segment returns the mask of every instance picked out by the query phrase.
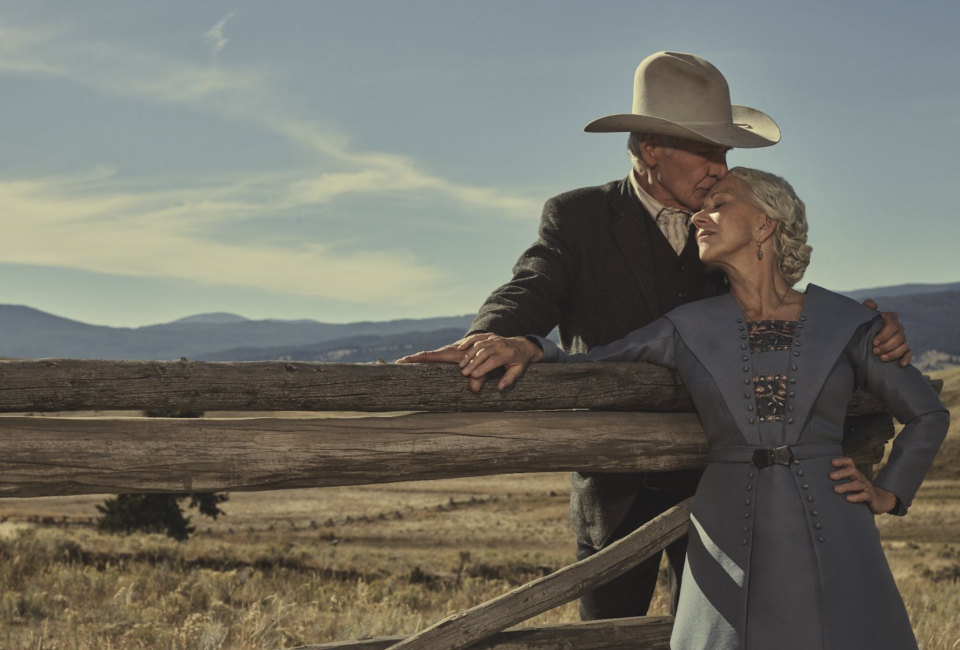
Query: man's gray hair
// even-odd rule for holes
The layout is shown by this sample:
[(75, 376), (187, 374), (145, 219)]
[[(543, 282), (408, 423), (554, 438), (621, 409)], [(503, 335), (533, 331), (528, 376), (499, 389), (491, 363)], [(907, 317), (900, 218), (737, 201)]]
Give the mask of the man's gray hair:
[(743, 182), (749, 190), (751, 201), (768, 216), (778, 221), (773, 237), (774, 255), (778, 263), (780, 272), (788, 284), (792, 286), (801, 279), (810, 261), (812, 249), (807, 243), (808, 226), (805, 213), (805, 206), (789, 183), (781, 177), (759, 170), (741, 167), (736, 167), (729, 170), (728, 174)]
[(645, 134), (637, 132), (631, 132), (628, 137), (627, 148), (635, 169), (640, 173), (646, 172), (646, 166), (643, 161), (641, 153), (641, 147), (642, 141), (645, 136), (653, 137), (659, 139), (660, 143), (665, 149), (666, 155), (671, 156), (675, 148), (683, 147), (684, 139), (676, 136), (663, 135), (659, 134)]

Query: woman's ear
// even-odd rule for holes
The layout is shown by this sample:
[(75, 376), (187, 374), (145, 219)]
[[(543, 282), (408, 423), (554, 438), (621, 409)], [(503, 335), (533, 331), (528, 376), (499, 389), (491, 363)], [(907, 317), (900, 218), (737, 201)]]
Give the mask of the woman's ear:
[(770, 218), (769, 216), (764, 213), (760, 213), (761, 217), (761, 221), (757, 231), (757, 238), (758, 242), (763, 243), (773, 235), (780, 220)]

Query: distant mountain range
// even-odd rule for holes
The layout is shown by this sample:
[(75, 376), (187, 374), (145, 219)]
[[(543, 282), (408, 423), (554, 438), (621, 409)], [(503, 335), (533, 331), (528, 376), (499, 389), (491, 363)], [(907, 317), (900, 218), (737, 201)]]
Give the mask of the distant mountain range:
[(857, 300), (873, 299), (882, 310), (896, 312), (905, 326), (909, 344), (914, 353), (914, 365), (926, 372), (960, 364), (960, 282), (942, 284), (907, 284), (844, 292), (848, 296)]
[(896, 312), (905, 326), (908, 342), (915, 355), (915, 365), (925, 371), (935, 370), (954, 365), (960, 365), (960, 290), (953, 291), (923, 292), (885, 296), (877, 294), (871, 296), (883, 310)]
[(955, 283), (939, 284), (907, 284), (850, 291), (841, 293), (859, 301), (869, 298), (875, 300), (879, 298), (897, 297), (907, 295), (912, 295), (960, 291), (960, 282)]
[[(169, 323), (135, 328), (118, 328), (89, 325), (22, 306), (0, 305), (0, 357), (23, 358), (171, 359), (185, 357), (194, 360), (225, 361), (280, 360), (347, 362), (391, 361), (410, 352), (438, 347), (460, 338), (473, 320), (473, 315), (342, 324), (332, 324), (309, 320), (252, 320), (230, 313), (198, 314)], [(845, 292), (860, 301), (867, 296), (877, 301), (883, 310), (897, 312), (905, 325), (917, 364), (926, 371), (960, 363), (960, 283), (933, 285), (903, 285)]]
[(250, 347), (235, 348), (197, 356), (196, 360), (213, 361), (240, 361), (285, 360), (355, 363), (376, 361), (381, 359), (391, 362), (403, 356), (419, 351), (437, 348), (460, 339), (473, 319), (469, 318), (465, 326), (426, 331), (412, 331), (383, 336), (373, 335), (362, 335), (331, 340), (300, 346)]
[[(310, 360), (335, 360), (327, 357), (339, 355), (342, 361), (374, 361), (381, 357), (374, 349), (385, 345), (405, 349), (398, 336), (407, 335), (408, 340), (422, 340), (427, 344), (422, 349), (432, 347), (422, 335), (426, 332), (440, 332), (437, 346), (463, 336), (473, 319), (473, 315), (420, 319), (332, 324), (313, 321), (250, 320), (231, 314), (207, 314), (185, 318), (171, 323), (133, 328), (118, 328), (90, 325), (52, 315), (24, 306), (0, 305), (0, 356), (17, 358), (174, 359), (182, 357), (197, 360), (305, 359), (304, 355), (315, 354)], [(334, 351), (344, 349), (357, 350), (355, 354)], [(369, 354), (359, 351), (370, 348)]]

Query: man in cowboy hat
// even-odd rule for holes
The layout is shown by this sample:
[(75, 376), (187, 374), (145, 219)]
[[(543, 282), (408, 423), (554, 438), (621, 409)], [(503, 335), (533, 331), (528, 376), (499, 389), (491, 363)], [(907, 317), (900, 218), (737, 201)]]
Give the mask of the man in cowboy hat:
[[(561, 194), (545, 203), (537, 241), (519, 257), (512, 280), (492, 293), (480, 309), (469, 333), (488, 332), (504, 336), (545, 335), (557, 326), (562, 349), (580, 353), (618, 339), (680, 305), (726, 291), (722, 278), (708, 273), (700, 261), (690, 219), (711, 187), (727, 174), (726, 154), (730, 149), (772, 146), (780, 140), (780, 130), (771, 118), (756, 109), (731, 104), (726, 79), (712, 64), (692, 54), (661, 52), (646, 58), (636, 70), (632, 113), (599, 118), (585, 127), (587, 132), (627, 132), (633, 168), (625, 179)], [(571, 520), (578, 542), (578, 560), (593, 554), (695, 493), (699, 471), (639, 474), (572, 473)], [(580, 613), (584, 620), (645, 615), (655, 589), (660, 559), (659, 553), (631, 571), (580, 599)], [(910, 357), (894, 314), (881, 334), (883, 358)], [(686, 547), (686, 537), (668, 547), (673, 604), (675, 608)], [(417, 361), (458, 361), (464, 354), (455, 343), (436, 352), (418, 355)], [(481, 381), (471, 380), (471, 388), (478, 390)]]

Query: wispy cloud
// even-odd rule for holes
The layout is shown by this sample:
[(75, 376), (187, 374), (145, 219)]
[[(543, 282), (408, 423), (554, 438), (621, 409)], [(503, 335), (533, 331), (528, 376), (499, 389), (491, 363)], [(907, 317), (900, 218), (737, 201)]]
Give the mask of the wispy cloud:
[[(45, 178), (0, 182), (0, 201), (4, 206), (4, 262), (72, 267), (106, 273), (185, 279), (212, 284), (243, 286), (349, 301), (413, 302), (439, 290), (447, 274), (406, 251), (341, 250), (319, 242), (298, 242), (296, 249), (262, 241), (223, 243), (206, 237), (214, 223), (225, 229), (239, 219), (283, 215), (307, 205), (328, 204), (351, 195), (406, 195), (427, 203), (481, 210), (499, 218), (532, 218), (539, 213), (539, 202), (493, 188), (463, 184), (426, 171), (414, 159), (394, 153), (351, 149), (349, 138), (319, 123), (298, 118), (285, 111), (266, 69), (193, 61), (110, 42), (85, 40), (53, 27), (9, 26), (0, 19), (0, 72), (58, 77), (111, 95), (172, 104), (245, 122), (316, 154), (316, 163), (286, 176), (265, 172), (261, 177), (214, 183), (199, 181), (200, 188), (177, 188), (159, 182), (148, 190), (126, 188), (106, 171), (66, 178)], [(214, 56), (228, 43), (223, 31), (231, 12), (204, 34)]]
[(436, 197), (444, 197), (450, 202), (472, 208), (479, 207), (501, 216), (514, 216), (525, 218), (538, 214), (540, 204), (534, 200), (508, 195), (488, 189), (460, 185), (416, 170), (411, 164), (393, 164), (389, 161), (381, 161), (373, 168), (355, 172), (331, 172), (290, 184), (288, 199), (292, 205), (318, 204), (329, 203), (345, 195), (355, 194), (398, 193), (422, 190)]
[(214, 58), (225, 48), (229, 41), (224, 35), (224, 29), (227, 22), (235, 16), (236, 12), (231, 12), (225, 16), (211, 28), (203, 34), (203, 40), (211, 49), (211, 54)]
[(21, 29), (19, 25), (12, 27), (0, 20), (0, 70), (18, 73), (27, 73), (49, 75), (67, 75), (67, 66), (55, 62), (45, 55), (44, 50), (49, 43), (54, 42), (63, 34), (63, 30), (47, 26), (41, 27), (33, 26)]
[[(62, 33), (57, 29), (22, 26), (7, 28), (0, 18), (0, 35), (17, 34), (16, 38), (6, 41), (0, 38), (0, 71), (61, 76), (111, 94), (190, 106), (194, 109), (242, 120), (280, 136), (291, 143), (319, 154), (328, 163), (335, 163), (342, 168), (319, 176), (309, 174), (307, 179), (293, 187), (293, 201), (327, 202), (343, 194), (414, 192), (423, 197), (425, 192), (491, 212), (499, 218), (531, 218), (539, 213), (540, 202), (495, 188), (474, 186), (446, 179), (423, 169), (410, 157), (386, 152), (351, 150), (349, 137), (314, 122), (291, 116), (274, 98), (279, 94), (269, 84), (269, 70), (246, 67), (240, 68), (206, 64), (140, 50), (132, 50), (113, 43), (79, 41), (60, 38)], [(207, 33), (215, 32), (231, 17), (231, 12)]]
[(94, 272), (191, 280), (213, 285), (246, 287), (351, 302), (382, 302), (386, 304), (412, 304), (435, 291), (444, 276), (441, 270), (418, 262), (410, 252), (338, 251), (320, 243), (303, 243), (295, 248), (252, 242), (217, 242), (195, 235), (201, 226), (269, 212), (272, 206), (223, 198), (224, 188), (205, 188), (157, 193), (116, 193), (101, 187), (110, 179), (99, 173), (72, 178), (66, 177), (14, 182), (0, 182), (0, 202), (9, 218), (4, 219), (4, 251), (1, 259), (6, 263), (71, 267)]

